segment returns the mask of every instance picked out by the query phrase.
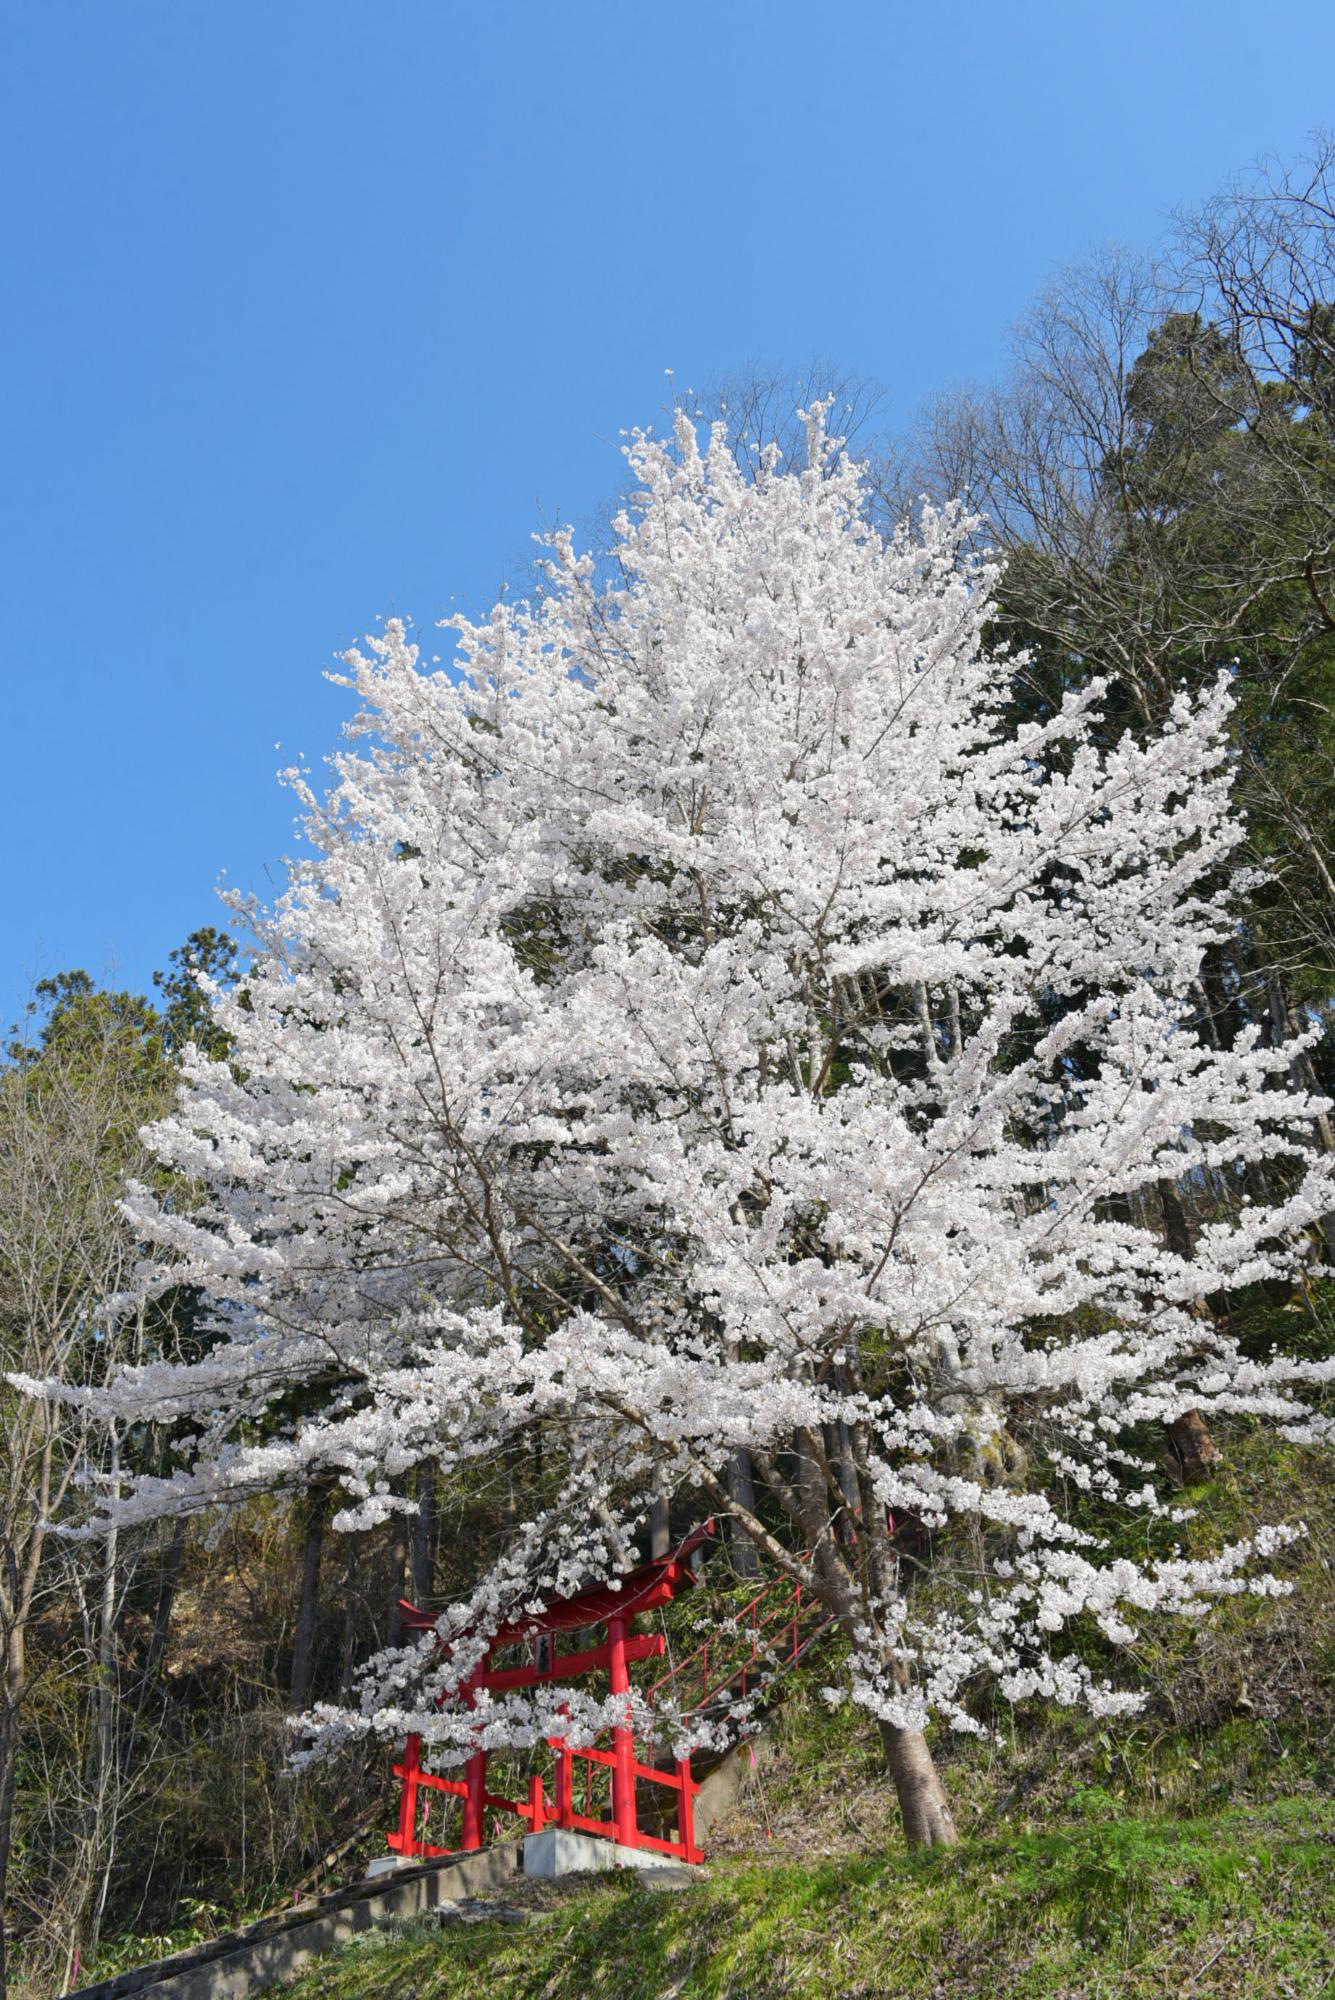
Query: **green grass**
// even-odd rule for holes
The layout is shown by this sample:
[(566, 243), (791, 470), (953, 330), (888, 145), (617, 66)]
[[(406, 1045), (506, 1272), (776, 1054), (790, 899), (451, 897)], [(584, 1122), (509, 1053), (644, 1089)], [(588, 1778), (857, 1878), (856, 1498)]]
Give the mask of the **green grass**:
[(953, 1854), (915, 1859), (900, 1851), (793, 1863), (725, 1865), (681, 1895), (652, 1894), (630, 1881), (602, 1879), (547, 1899), (542, 1924), (433, 1928), (425, 1923), (383, 1933), (334, 1955), (289, 1991), (290, 2000), (456, 2000), (484, 1994), (503, 2000), (765, 2000), (904, 1995), (927, 2000), (1122, 2000), (1245, 1994), (1252, 2000), (1335, 1994), (1335, 1803), (1304, 1798), (1187, 1821), (1090, 1817), (1041, 1834), (969, 1842)]

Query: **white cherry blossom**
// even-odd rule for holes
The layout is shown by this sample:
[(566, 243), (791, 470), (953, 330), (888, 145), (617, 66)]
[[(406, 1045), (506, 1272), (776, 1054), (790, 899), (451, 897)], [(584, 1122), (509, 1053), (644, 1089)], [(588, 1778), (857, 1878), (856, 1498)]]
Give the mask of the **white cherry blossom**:
[[(406, 1508), (407, 1472), (425, 1459), (463, 1475), (509, 1441), (540, 1436), (565, 1468), (563, 1496), (441, 1621), (450, 1657), (421, 1642), (370, 1663), (357, 1706), (312, 1718), (324, 1745), (349, 1732), (419, 1730), (447, 1760), (477, 1741), (528, 1743), (551, 1725), (543, 1700), (499, 1699), (471, 1718), (448, 1698), (497, 1626), (543, 1593), (616, 1573), (657, 1478), (726, 1512), (733, 1455), (749, 1450), (784, 1552), (819, 1540), (816, 1583), (850, 1640), (849, 1690), (908, 1752), (907, 1811), (929, 1719), (975, 1730), (979, 1685), (1122, 1713), (1139, 1698), (1079, 1662), (1064, 1635), (1083, 1618), (1123, 1645), (1144, 1615), (1274, 1586), (1261, 1567), (1276, 1536), (1202, 1560), (1109, 1561), (1063, 1511), (1056, 1478), (1172, 1522), (1132, 1427), (1197, 1409), (1269, 1417), (1290, 1436), (1325, 1435), (1308, 1402), (1329, 1368), (1244, 1360), (1198, 1299), (1292, 1270), (1332, 1198), (1288, 1049), (1212, 1046), (1195, 1024), (1202, 956), (1235, 925), (1227, 675), (1200, 699), (1181, 694), (1161, 734), (1108, 742), (1099, 682), (1017, 724), (1011, 705), (1017, 662), (982, 645), (994, 571), (963, 553), (974, 524), (950, 508), (887, 541), (870, 526), (863, 481), (814, 410), (807, 466), (739, 472), (722, 429), (629, 442), (635, 489), (603, 567), (554, 536), (543, 595), (453, 626), (459, 669), (429, 671), (398, 620), (345, 662), (361, 710), (326, 797), (294, 772), (311, 848), (272, 911), (252, 913), (261, 953), (243, 992), (215, 996), (231, 1058), (192, 1057), (178, 1108), (152, 1134), (158, 1157), (199, 1191), (191, 1205), (136, 1191), (130, 1209), (157, 1259), (146, 1285), (196, 1284), (210, 1301), (215, 1341), (199, 1360), (124, 1370), (106, 1394), (118, 1412), (193, 1426), (191, 1469), (139, 1486), (126, 1511), (205, 1509), (335, 1476), (350, 1529)], [(1234, 1191), (1182, 1260), (1137, 1215), (1142, 1192), (1207, 1174)], [(802, 1486), (790, 1454), (803, 1438), (813, 1465), (839, 1437), (858, 1472), (859, 1550), (841, 1532), (839, 1479)], [(932, 1538), (932, 1558), (914, 1561), (882, 1529), (884, 1509)], [(1270, 1162), (1270, 1203), (1253, 1198), (1255, 1162)]]

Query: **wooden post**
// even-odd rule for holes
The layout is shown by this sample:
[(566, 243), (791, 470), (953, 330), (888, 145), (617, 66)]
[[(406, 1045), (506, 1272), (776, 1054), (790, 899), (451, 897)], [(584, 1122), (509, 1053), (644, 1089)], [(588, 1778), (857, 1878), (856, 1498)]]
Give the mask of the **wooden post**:
[[(465, 1769), (466, 1792), (463, 1805), (461, 1847), (463, 1851), (473, 1851), (483, 1846), (484, 1836), (487, 1753), (482, 1749), (468, 1759)], [(470, 1709), (475, 1705), (476, 1676), (467, 1689), (467, 1702)]]
[(688, 1757), (675, 1760), (679, 1790), (678, 1805), (678, 1831), (683, 1860), (689, 1863), (697, 1863), (702, 1857), (695, 1843), (693, 1813), (693, 1797), (697, 1787), (692, 1778), (690, 1761)]
[[(637, 1830), (632, 1729), (626, 1723), (613, 1728), (612, 1814), (615, 1839), (622, 1845), (633, 1847), (637, 1844)], [(614, 1617), (608, 1621), (609, 1649), (609, 1688), (613, 1696), (627, 1695), (631, 1686), (625, 1655), (627, 1620), (623, 1617)]]
[(412, 1855), (416, 1849), (416, 1827), (418, 1776), (420, 1765), (421, 1738), (417, 1733), (407, 1736), (403, 1761), (400, 1767), (402, 1784), (396, 1842), (397, 1851), (406, 1857)]
[(530, 1776), (528, 1792), (530, 1830), (535, 1834), (541, 1832), (546, 1822), (547, 1814), (545, 1806), (543, 1778), (539, 1772)]
[(468, 1759), (465, 1769), (466, 1791), (463, 1802), (461, 1847), (463, 1851), (473, 1851), (483, 1846), (484, 1832), (484, 1796), (486, 1783), (487, 1753), (482, 1750)]
[(563, 1739), (555, 1739), (553, 1746), (556, 1752), (555, 1773), (555, 1823), (561, 1827), (570, 1827), (573, 1820), (573, 1755)]

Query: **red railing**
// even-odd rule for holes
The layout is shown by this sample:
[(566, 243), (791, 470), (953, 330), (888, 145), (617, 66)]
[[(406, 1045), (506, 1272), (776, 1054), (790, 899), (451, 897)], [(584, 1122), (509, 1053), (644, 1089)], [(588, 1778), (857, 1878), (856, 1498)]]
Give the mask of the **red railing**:
[[(468, 1759), (463, 1779), (447, 1778), (421, 1770), (421, 1736), (408, 1737), (403, 1762), (392, 1767), (401, 1784), (399, 1820), (387, 1844), (406, 1858), (428, 1858), (456, 1851), (421, 1838), (418, 1826), (419, 1798), (423, 1790), (462, 1800), (461, 1851), (472, 1851), (484, 1844), (486, 1811), (501, 1811), (522, 1819), (534, 1834), (553, 1824), (606, 1836), (629, 1848), (649, 1848), (694, 1863), (702, 1858), (693, 1834), (693, 1800), (698, 1787), (691, 1774), (689, 1757), (675, 1760), (670, 1770), (636, 1758), (630, 1717), (630, 1663), (662, 1653), (666, 1642), (662, 1635), (628, 1636), (631, 1613), (608, 1619), (608, 1644), (591, 1655), (566, 1655), (566, 1661), (607, 1663), (610, 1695), (627, 1697), (627, 1724), (610, 1729), (611, 1749), (572, 1747), (560, 1736), (547, 1739), (556, 1754), (554, 1802), (549, 1806), (540, 1774), (529, 1778), (527, 1800), (508, 1799), (487, 1789), (487, 1752), (477, 1751)], [(639, 1828), (635, 1789), (641, 1779), (668, 1788), (677, 1794), (678, 1837), (674, 1840)], [(465, 1691), (471, 1704), (471, 1687), (501, 1688), (555, 1677), (563, 1661), (554, 1654), (546, 1665), (481, 1672)], [(592, 1784), (597, 1767), (606, 1767), (610, 1775), (610, 1817), (593, 1814)], [(584, 1813), (575, 1811), (573, 1766), (576, 1757), (585, 1763)]]
[[(548, 1741), (556, 1754), (555, 1781), (556, 1806), (550, 1822), (614, 1839), (625, 1845), (659, 1851), (692, 1863), (702, 1858), (694, 1836), (694, 1799), (699, 1787), (692, 1774), (689, 1756), (675, 1760), (671, 1770), (641, 1761), (632, 1754), (619, 1753), (615, 1741), (612, 1749), (570, 1747), (562, 1738), (552, 1738)], [(677, 1839), (651, 1834), (640, 1827), (635, 1813), (626, 1811), (622, 1803), (641, 1779), (676, 1792)], [(611, 1817), (593, 1814), (593, 1781), (596, 1768), (605, 1767), (611, 1772)], [(574, 1763), (577, 1758), (584, 1763), (584, 1812), (576, 1812), (574, 1805)], [(614, 1739), (624, 1732), (613, 1731)]]
[[(614, 1729), (612, 1749), (572, 1747), (559, 1737), (547, 1739), (555, 1754), (554, 1791), (549, 1801), (541, 1773), (529, 1777), (527, 1800), (513, 1800), (494, 1793), (471, 1777), (454, 1780), (420, 1768), (420, 1737), (409, 1737), (403, 1761), (391, 1767), (402, 1785), (398, 1826), (388, 1837), (388, 1845), (406, 1858), (434, 1858), (484, 1844), (484, 1817), (487, 1810), (513, 1815), (526, 1823), (527, 1830), (537, 1834), (547, 1826), (568, 1827), (614, 1839), (628, 1846), (654, 1849), (693, 1863), (701, 1858), (693, 1827), (693, 1800), (699, 1788), (692, 1775), (689, 1757), (675, 1760), (671, 1770), (644, 1763), (614, 1739), (632, 1734)], [(643, 1779), (676, 1792), (677, 1839), (653, 1835), (638, 1826), (630, 1801), (635, 1783)], [(434, 1792), (461, 1799), (463, 1821), (459, 1849), (419, 1837), (418, 1821), (423, 1792)], [(594, 1812), (593, 1778), (596, 1768), (607, 1768), (612, 1779), (612, 1811), (608, 1817)], [(576, 1811), (574, 1767), (577, 1759), (584, 1764), (583, 1811)]]
[(387, 1845), (406, 1856), (428, 1858), (448, 1855), (459, 1850), (417, 1838), (419, 1795), (423, 1790), (459, 1797), (463, 1802), (462, 1846), (470, 1846), (469, 1833), (475, 1825), (479, 1838), (470, 1844), (481, 1845), (482, 1818), (487, 1809), (508, 1813), (527, 1821), (531, 1832), (539, 1832), (556, 1817), (546, 1804), (543, 1780), (539, 1773), (530, 1777), (527, 1802), (515, 1801), (491, 1792), (474, 1778), (450, 1779), (420, 1768), (421, 1736), (411, 1735), (406, 1741), (404, 1762), (392, 1765), (393, 1775), (402, 1781), (399, 1820), (395, 1831), (387, 1836)]
[[(651, 1709), (656, 1709), (669, 1689), (678, 1714), (686, 1719), (718, 1704), (723, 1696), (734, 1693), (744, 1698), (759, 1683), (763, 1687), (778, 1673), (795, 1666), (815, 1639), (832, 1623), (832, 1616), (799, 1580), (783, 1576), (768, 1580), (728, 1623), (732, 1629), (721, 1639), (717, 1636), (706, 1640), (652, 1685), (646, 1698)], [(727, 1670), (711, 1682), (711, 1664), (717, 1667), (721, 1653)], [(743, 1655), (738, 1661), (735, 1641), (742, 1627)], [(690, 1674), (699, 1672), (699, 1690), (692, 1687)]]

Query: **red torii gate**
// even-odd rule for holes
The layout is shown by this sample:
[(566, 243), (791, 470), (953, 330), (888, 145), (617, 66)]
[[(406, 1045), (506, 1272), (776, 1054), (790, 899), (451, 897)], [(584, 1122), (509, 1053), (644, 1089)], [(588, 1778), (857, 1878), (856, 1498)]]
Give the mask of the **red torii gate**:
[[(625, 1847), (656, 1850), (693, 1864), (703, 1858), (693, 1835), (693, 1799), (698, 1787), (691, 1775), (690, 1756), (675, 1760), (671, 1771), (636, 1760), (631, 1726), (613, 1727), (611, 1751), (572, 1748), (561, 1737), (547, 1739), (555, 1752), (554, 1799), (549, 1805), (540, 1773), (530, 1777), (527, 1800), (511, 1800), (487, 1790), (487, 1752), (479, 1749), (467, 1761), (463, 1780), (443, 1777), (421, 1769), (421, 1737), (408, 1735), (403, 1760), (392, 1768), (401, 1783), (399, 1815), (387, 1844), (404, 1858), (433, 1857), (458, 1851), (417, 1838), (418, 1793), (423, 1789), (451, 1794), (463, 1800), (460, 1851), (476, 1850), (484, 1844), (487, 1809), (515, 1815), (535, 1834), (548, 1825), (576, 1829), (613, 1839)], [(594, 1585), (571, 1596), (546, 1600), (541, 1611), (498, 1629), (479, 1667), (460, 1690), (470, 1707), (479, 1688), (494, 1692), (573, 1678), (606, 1668), (611, 1695), (630, 1692), (629, 1668), (635, 1662), (664, 1654), (664, 1634), (630, 1634), (635, 1617), (666, 1604), (696, 1580), (688, 1558), (714, 1531), (710, 1521), (690, 1534), (671, 1555), (645, 1563), (613, 1585)], [(678, 1836), (674, 1841), (639, 1829), (635, 1785), (643, 1779), (676, 1791)], [(573, 1763), (576, 1758), (611, 1768), (611, 1819), (574, 1811)], [(606, 1626), (607, 1640), (595, 1647), (563, 1655), (556, 1653), (557, 1634), (590, 1626)], [(493, 1669), (493, 1654), (521, 1643), (531, 1645), (534, 1658), (527, 1664)], [(403, 1602), (403, 1623), (409, 1630), (432, 1630), (434, 1616)]]

